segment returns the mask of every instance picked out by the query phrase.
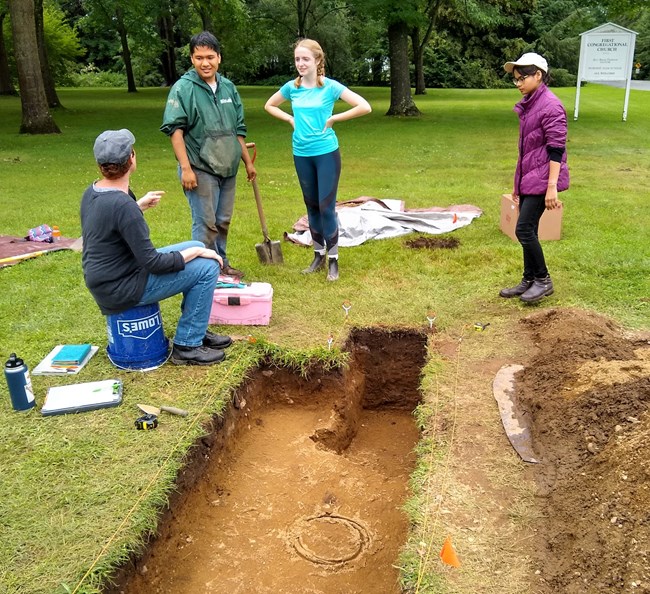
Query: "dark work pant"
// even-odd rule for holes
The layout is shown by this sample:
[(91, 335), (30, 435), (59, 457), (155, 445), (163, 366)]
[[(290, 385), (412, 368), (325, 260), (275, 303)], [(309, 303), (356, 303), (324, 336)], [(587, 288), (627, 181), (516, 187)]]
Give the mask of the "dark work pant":
[(528, 280), (547, 277), (548, 273), (542, 248), (538, 238), (539, 221), (545, 210), (545, 195), (521, 195), (519, 199), (519, 215), (515, 233), (523, 249), (523, 260), (524, 264), (523, 277)]
[(338, 224), (335, 210), (338, 185), (341, 169), (341, 162), (340, 153), (338, 149), (333, 152), (317, 156), (305, 157), (294, 156), (294, 161), (307, 211), (311, 235), (314, 243), (314, 250), (321, 252), (326, 248), (330, 257), (338, 257)]

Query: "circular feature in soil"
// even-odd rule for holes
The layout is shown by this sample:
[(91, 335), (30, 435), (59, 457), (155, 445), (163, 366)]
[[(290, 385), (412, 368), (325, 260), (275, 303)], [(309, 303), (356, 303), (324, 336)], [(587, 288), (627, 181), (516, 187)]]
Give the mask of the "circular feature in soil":
[(357, 521), (344, 516), (332, 514), (322, 514), (300, 519), (293, 525), (291, 542), (297, 553), (306, 560), (319, 565), (340, 565), (358, 558), (366, 549), (370, 541), (370, 536), (364, 525)]

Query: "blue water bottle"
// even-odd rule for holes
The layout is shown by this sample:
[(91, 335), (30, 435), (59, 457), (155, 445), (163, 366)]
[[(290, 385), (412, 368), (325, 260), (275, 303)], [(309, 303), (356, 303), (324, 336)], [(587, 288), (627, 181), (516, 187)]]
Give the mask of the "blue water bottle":
[(13, 407), (17, 411), (25, 411), (35, 407), (35, 400), (28, 368), (22, 359), (12, 353), (5, 364), (4, 371)]

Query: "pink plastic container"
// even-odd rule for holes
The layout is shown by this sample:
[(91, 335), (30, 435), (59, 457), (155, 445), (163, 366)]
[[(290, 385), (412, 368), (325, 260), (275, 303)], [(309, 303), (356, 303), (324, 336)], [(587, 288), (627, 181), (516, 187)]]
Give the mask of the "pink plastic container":
[(215, 289), (209, 323), (214, 324), (241, 325), (269, 325), (272, 309), (273, 288), (270, 283), (254, 282), (244, 288), (219, 288)]

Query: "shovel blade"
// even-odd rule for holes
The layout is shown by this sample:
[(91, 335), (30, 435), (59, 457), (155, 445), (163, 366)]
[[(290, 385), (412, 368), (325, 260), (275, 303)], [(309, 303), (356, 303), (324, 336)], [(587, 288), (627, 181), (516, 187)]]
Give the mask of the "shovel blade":
[(515, 391), (515, 382), (514, 375), (519, 371), (524, 370), (522, 365), (504, 365), (497, 373), (493, 382), (493, 394), (498, 404), (500, 414), (506, 434), (512, 446), (523, 460), (530, 463), (539, 463), (533, 447), (531, 431), (526, 418), (517, 403)]
[(268, 240), (261, 243), (256, 244), (256, 249), (260, 262), (266, 264), (283, 264), (284, 262), (280, 242)]

